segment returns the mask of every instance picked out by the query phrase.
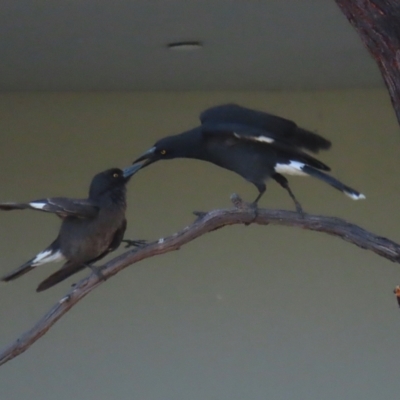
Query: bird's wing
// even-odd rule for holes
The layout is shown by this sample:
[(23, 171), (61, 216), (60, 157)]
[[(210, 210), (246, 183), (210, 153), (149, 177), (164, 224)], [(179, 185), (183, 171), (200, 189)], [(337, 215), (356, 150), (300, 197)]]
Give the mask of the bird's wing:
[(84, 264), (77, 264), (71, 261), (67, 261), (60, 269), (41, 282), (37, 288), (37, 291), (40, 292), (45, 290), (66, 279), (70, 276), (80, 271), (90, 264), (90, 265), (106, 256), (109, 253), (117, 249), (122, 241), (126, 229), (127, 223), (125, 218), (120, 227), (116, 231), (113, 238), (109, 248), (97, 257)]
[(76, 199), (56, 197), (54, 198), (48, 198), (36, 200), (26, 203), (0, 203), (0, 209), (5, 211), (20, 209), (31, 209), (46, 212), (54, 213), (62, 218), (71, 217), (69, 216), (80, 218), (89, 219), (93, 218), (97, 215), (99, 210), (97, 206), (88, 200), (82, 199)]
[[(208, 126), (202, 126), (203, 136), (209, 138), (213, 137), (218, 139), (225, 138), (225, 144), (229, 146), (236, 145), (244, 141), (250, 141), (257, 142), (262, 146), (271, 146), (285, 159), (301, 162), (320, 170), (326, 171), (330, 171), (330, 167), (308, 154), (304, 152), (301, 148), (291, 145), (286, 142), (272, 139), (262, 133), (258, 129), (250, 127), (239, 127), (237, 124), (235, 130), (220, 126), (219, 128), (215, 129)], [(259, 136), (255, 135), (259, 132)]]
[(70, 276), (80, 271), (87, 266), (84, 264), (78, 264), (74, 262), (67, 261), (62, 267), (39, 284), (36, 290), (38, 293), (45, 290), (66, 279)]
[(283, 133), (290, 132), (296, 128), (296, 124), (292, 121), (264, 112), (254, 110), (234, 104), (227, 104), (208, 108), (200, 114), (200, 120), (202, 124), (209, 123), (235, 123), (243, 125), (252, 126), (260, 129), (270, 131), (268, 130), (277, 131)]
[(322, 149), (327, 149), (331, 146), (331, 142), (320, 136), (314, 133), (299, 127), (292, 121), (267, 113), (250, 109), (233, 104), (228, 104), (210, 108), (206, 110), (200, 115), (200, 119), (204, 133), (215, 132), (234, 132), (241, 138), (269, 144), (274, 143), (281, 143), (292, 147), (305, 149), (313, 152), (317, 152)]
[(108, 253), (109, 252), (111, 252), (117, 249), (121, 243), (121, 242), (123, 239), (127, 225), (127, 223), (126, 219), (124, 219), (120, 227), (115, 233), (112, 241), (109, 247)]
[(115, 251), (118, 248), (122, 241), (127, 226), (127, 222), (125, 218), (120, 226), (115, 232), (111, 242), (106, 250), (98, 256), (93, 259), (92, 259), (86, 263), (88, 264), (92, 264), (101, 259), (111, 252)]

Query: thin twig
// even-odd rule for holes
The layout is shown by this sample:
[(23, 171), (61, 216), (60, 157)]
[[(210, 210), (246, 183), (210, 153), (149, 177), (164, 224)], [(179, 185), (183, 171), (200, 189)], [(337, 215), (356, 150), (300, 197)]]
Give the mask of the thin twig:
[[(392, 241), (369, 232), (356, 225), (347, 222), (339, 218), (306, 214), (302, 216), (295, 212), (280, 210), (259, 209), (255, 214), (254, 208), (247, 207), (237, 196), (232, 198), (236, 208), (215, 210), (206, 213), (196, 212), (198, 218), (190, 225), (170, 236), (151, 243), (144, 247), (128, 251), (108, 262), (102, 270), (102, 274), (105, 278), (109, 278), (128, 266), (141, 260), (175, 250), (204, 234), (229, 225), (254, 223), (262, 225), (272, 224), (297, 227), (314, 231), (323, 232), (339, 237), (364, 249), (370, 250), (383, 257), (395, 262), (400, 263), (400, 245)], [(97, 274), (92, 274), (78, 283), (50, 309), (48, 313), (29, 330), (23, 334), (14, 342), (4, 349), (0, 354), (0, 366), (25, 351), (42, 336), (68, 311), (95, 288), (104, 282)]]

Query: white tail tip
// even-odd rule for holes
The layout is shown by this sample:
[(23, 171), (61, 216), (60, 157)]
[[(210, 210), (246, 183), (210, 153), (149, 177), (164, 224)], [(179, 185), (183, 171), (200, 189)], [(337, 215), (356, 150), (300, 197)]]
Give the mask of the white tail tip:
[(361, 193), (347, 192), (346, 191), (343, 193), (352, 199), (355, 200), (359, 200), (366, 199), (366, 197), (365, 195)]

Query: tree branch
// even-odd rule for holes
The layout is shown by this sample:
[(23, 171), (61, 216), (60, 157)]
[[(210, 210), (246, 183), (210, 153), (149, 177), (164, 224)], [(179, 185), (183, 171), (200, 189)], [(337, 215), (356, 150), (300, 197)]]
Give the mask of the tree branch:
[(339, 7), (352, 25), (356, 29), (364, 44), (377, 63), (387, 87), (397, 116), (398, 121), (400, 124), (400, 5), (399, 0), (335, 0)]
[[(339, 218), (305, 214), (304, 218), (295, 212), (280, 210), (259, 209), (256, 214), (254, 209), (243, 203), (238, 196), (233, 194), (232, 198), (235, 208), (215, 210), (205, 213), (199, 212), (195, 213), (198, 217), (193, 223), (180, 231), (168, 237), (149, 244), (145, 247), (128, 251), (105, 264), (102, 270), (103, 277), (109, 278), (128, 266), (144, 259), (178, 249), (183, 245), (207, 233), (229, 225), (254, 223), (262, 225), (274, 224), (275, 225), (292, 226), (319, 232), (323, 232), (339, 237), (364, 249), (370, 250), (383, 257), (394, 262), (400, 263), (400, 245), (392, 241), (369, 232), (356, 225), (347, 222)], [(92, 274), (72, 287), (70, 291), (51, 308), (45, 316), (41, 319), (29, 330), (23, 334), (14, 342), (4, 349), (0, 354), (0, 366), (25, 351), (42, 336), (65, 314), (84, 297), (97, 287), (104, 282), (96, 274)]]

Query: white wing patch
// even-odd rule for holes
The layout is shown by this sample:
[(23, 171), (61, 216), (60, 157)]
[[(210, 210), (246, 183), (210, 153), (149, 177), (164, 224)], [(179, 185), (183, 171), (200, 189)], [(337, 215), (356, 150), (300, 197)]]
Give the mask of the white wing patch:
[(33, 208), (38, 209), (42, 209), (48, 204), (46, 203), (34, 202), (30, 202), (29, 205)]
[(252, 140), (253, 140), (266, 143), (273, 143), (274, 141), (274, 139), (264, 136), (256, 136), (258, 137), (253, 137)]
[(364, 194), (360, 193), (348, 192), (344, 191), (344, 194), (351, 198), (351, 199), (356, 200), (361, 200), (366, 198), (366, 196)]
[(65, 258), (59, 249), (57, 252), (53, 252), (50, 250), (44, 250), (38, 254), (32, 262), (32, 267), (51, 262), (63, 261)]
[(277, 173), (289, 174), (289, 175), (310, 176), (303, 171), (303, 166), (304, 168), (305, 164), (300, 162), (294, 161), (290, 161), (289, 163), (285, 164), (281, 164), (277, 163), (274, 168)]
[(242, 136), (238, 134), (235, 132), (233, 132), (233, 135), (237, 138), (247, 140), (255, 141), (259, 142), (268, 143), (270, 144), (274, 142), (274, 139), (270, 138), (266, 136), (250, 136), (244, 135)]

